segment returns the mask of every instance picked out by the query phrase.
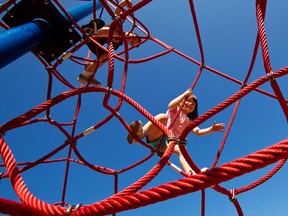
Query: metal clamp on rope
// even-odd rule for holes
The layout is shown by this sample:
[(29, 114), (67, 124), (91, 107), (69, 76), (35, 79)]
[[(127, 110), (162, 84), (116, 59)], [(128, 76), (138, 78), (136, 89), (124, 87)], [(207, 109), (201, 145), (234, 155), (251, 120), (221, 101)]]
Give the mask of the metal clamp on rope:
[(119, 114), (121, 113), (117, 112), (113, 115), (117, 118), (121, 115)]
[[(47, 65), (46, 70), (50, 72), (54, 70), (54, 67), (52, 66), (48, 66)], [(44, 55), (43, 52), (42, 55)]]
[(95, 130), (94, 126), (91, 126), (91, 127), (84, 131), (82, 134), (85, 136), (95, 131)]
[(67, 214), (71, 214), (72, 210), (74, 206), (72, 205), (71, 205), (67, 208), (66, 213)]
[(44, 121), (48, 121), (52, 118), (49, 116), (45, 116), (44, 119)]
[(66, 213), (67, 215), (68, 213), (68, 215), (72, 213), (73, 208), (76, 210), (77, 210), (83, 205), (80, 203), (76, 205), (75, 208), (74, 207), (74, 205), (71, 205), (67, 208)]
[(76, 143), (75, 141), (70, 139), (66, 139), (65, 142), (66, 143), (76, 146), (77, 145), (77, 141)]
[(82, 208), (82, 204), (80, 203), (75, 206), (75, 210), (78, 210), (81, 206)]
[(233, 202), (237, 200), (235, 193), (235, 189), (231, 189), (232, 198), (231, 196), (229, 199), (232, 203)]
[(111, 94), (111, 93), (113, 89), (108, 87), (107, 85), (106, 89), (106, 93)]
[(115, 20), (120, 24), (124, 23), (123, 22), (123, 21), (119, 16), (115, 16), (111, 18), (114, 20)]
[(187, 143), (187, 138), (183, 139), (185, 140), (178, 138), (180, 137), (168, 137), (167, 141), (169, 142), (170, 141), (175, 141), (178, 143), (176, 144), (182, 145), (186, 145)]
[(64, 60), (68, 59), (73, 53), (71, 51), (67, 52), (69, 53), (63, 52), (61, 59)]
[(246, 83), (242, 83), (241, 88), (242, 89), (248, 86), (248, 84)]
[(274, 72), (271, 72), (267, 74), (267, 76), (269, 80), (270, 81), (274, 81), (275, 79)]

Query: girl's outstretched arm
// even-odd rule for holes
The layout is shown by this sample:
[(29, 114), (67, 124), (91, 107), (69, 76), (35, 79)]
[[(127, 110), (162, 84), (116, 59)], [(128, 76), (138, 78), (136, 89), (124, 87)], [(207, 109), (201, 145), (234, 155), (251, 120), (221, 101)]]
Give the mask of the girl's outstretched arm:
[(192, 131), (195, 135), (199, 136), (203, 136), (208, 135), (214, 132), (221, 132), (223, 131), (225, 127), (224, 123), (218, 123), (214, 122), (211, 126), (207, 128), (201, 129), (198, 127), (194, 128)]

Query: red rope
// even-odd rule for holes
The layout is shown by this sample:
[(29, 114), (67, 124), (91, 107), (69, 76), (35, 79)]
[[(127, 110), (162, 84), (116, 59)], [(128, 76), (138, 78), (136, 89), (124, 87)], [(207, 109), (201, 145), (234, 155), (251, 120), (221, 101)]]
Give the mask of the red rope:
[[(47, 70), (48, 79), (46, 101), (27, 112), (7, 122), (0, 126), (0, 153), (4, 163), (0, 165), (6, 168), (7, 173), (1, 174), (1, 178), (9, 178), (12, 186), (21, 202), (16, 202), (0, 198), (0, 213), (15, 215), (102, 215), (113, 214), (163, 201), (186, 194), (198, 191), (202, 192), (201, 205), (201, 215), (205, 216), (205, 189), (211, 187), (216, 191), (228, 197), (233, 204), (239, 216), (244, 215), (240, 205), (237, 199), (237, 195), (253, 189), (265, 182), (281, 169), (287, 160), (288, 150), (288, 140), (286, 139), (272, 146), (247, 156), (235, 160), (229, 163), (217, 166), (239, 108), (241, 99), (251, 92), (255, 91), (278, 101), (288, 121), (288, 101), (283, 94), (276, 80), (288, 74), (288, 67), (273, 72), (270, 58), (265, 26), (265, 16), (267, 4), (267, 0), (256, 0), (256, 14), (258, 31), (250, 64), (246, 77), (243, 81), (227, 75), (205, 64), (205, 56), (196, 12), (193, 1), (189, 0), (190, 9), (198, 44), (201, 60), (199, 61), (156, 38), (150, 35), (149, 29), (134, 16), (134, 12), (141, 9), (151, 2), (151, 0), (143, 0), (125, 10), (116, 18), (111, 5), (116, 6), (118, 1), (108, 1), (100, 0), (106, 12), (114, 19), (110, 27), (108, 38), (108, 47), (101, 46), (97, 41), (97, 36), (89, 37), (73, 47), (69, 52), (74, 53), (80, 49), (88, 40), (108, 51), (107, 65), (108, 63), (107, 87), (86, 87), (76, 88), (58, 71), (58, 67), (67, 59), (63, 57), (56, 60), (54, 64), (48, 63), (40, 56), (34, 53)], [(202, 173), (185, 148), (179, 147), (189, 165), (199, 174), (142, 191), (140, 190), (151, 182), (162, 170), (168, 164), (172, 164), (169, 160), (177, 141), (170, 141), (168, 149), (150, 171), (134, 183), (119, 192), (119, 175), (142, 164), (154, 156), (155, 150), (140, 139), (141, 144), (152, 151), (135, 163), (117, 170), (89, 163), (78, 150), (77, 141), (91, 132), (100, 128), (116, 116), (127, 132), (131, 132), (125, 118), (119, 115), (124, 101), (148, 120), (152, 122), (166, 134), (171, 137), (171, 131), (159, 122), (146, 110), (139, 104), (125, 94), (126, 84), (130, 65), (144, 63), (161, 57), (173, 53), (200, 67), (190, 87), (194, 89), (200, 79), (204, 70), (239, 85), (240, 90), (216, 106), (209, 110), (194, 121), (185, 129), (179, 138), (185, 138), (191, 130), (227, 108), (235, 104), (231, 117), (218, 151), (210, 170)], [(60, 131), (66, 139), (60, 146), (35, 161), (17, 163), (9, 146), (3, 138), (4, 134), (19, 127), (24, 127), (38, 122), (46, 122)], [(78, 209), (72, 208), (71, 212), (67, 213), (67, 209), (63, 207), (69, 205), (66, 201), (66, 193), (68, 181), (70, 163), (76, 163), (102, 174), (114, 176), (114, 195), (99, 202), (83, 206)], [(57, 163), (66, 162), (61, 199), (57, 204), (52, 205), (38, 199), (29, 191), (22, 178), (21, 174), (43, 163)], [(85, 131), (76, 134), (78, 116), (81, 109), (82, 94), (99, 93), (104, 93), (102, 105), (109, 113)], [(129, 47), (123, 27), (123, 22), (131, 22), (130, 32), (136, 30), (142, 33), (140, 46), (148, 41), (161, 47), (162, 51), (140, 59), (131, 59), (130, 51), (136, 47)], [(230, 190), (220, 186), (219, 184), (266, 166), (278, 162), (272, 170), (263, 177), (248, 185), (236, 189)], [(58, 122), (50, 117), (51, 109), (56, 105), (72, 97), (77, 97), (73, 119), (69, 122)], [(262, 52), (262, 57), (266, 75), (248, 83), (253, 69), (259, 46)], [(116, 59), (123, 62), (122, 81), (119, 90), (113, 89)], [(53, 82), (56, 79), (71, 89), (54, 97), (52, 96)], [(123, 49), (116, 52), (113, 48), (113, 33), (116, 28), (120, 30), (120, 36), (123, 41)], [(68, 58), (74, 63), (83, 66), (92, 61), (87, 57), (72, 56)], [(84, 32), (59, 2), (55, 0), (54, 2), (80, 32)], [(13, 0), (9, 0), (0, 7), (0, 14), (6, 10), (16, 2)], [(269, 81), (274, 92), (273, 94), (260, 89), (261, 86)], [(58, 152), (67, 150), (67, 158), (49, 159)], [(109, 105), (110, 99), (115, 96), (118, 100), (114, 107)], [(96, 18), (95, 1), (93, 1), (93, 17)], [(45, 113), (46, 118), (36, 118), (40, 113)], [(72, 158), (73, 152), (78, 159)], [(67, 125), (71, 130), (66, 129)], [(184, 172), (179, 172), (185, 176)]]
[[(272, 146), (231, 162), (212, 169), (194, 176), (192, 177), (185, 178), (175, 182), (171, 182), (148, 190), (137, 193), (122, 194), (117, 194), (101, 202), (80, 208), (77, 212), (71, 214), (74, 215), (105, 215), (143, 206), (165, 200), (182, 195), (200, 190), (240, 176), (272, 164), (282, 159), (286, 159), (288, 154), (288, 138)], [(13, 208), (17, 208), (21, 210), (24, 207), (13, 203)], [(3, 139), (1, 139), (1, 153), (4, 145)], [(59, 207), (52, 206), (50, 210), (58, 209), (62, 209)], [(15, 172), (15, 170), (11, 170), (11, 172)], [(59, 211), (59, 215), (62, 215)], [(18, 169), (14, 167), (14, 169)]]

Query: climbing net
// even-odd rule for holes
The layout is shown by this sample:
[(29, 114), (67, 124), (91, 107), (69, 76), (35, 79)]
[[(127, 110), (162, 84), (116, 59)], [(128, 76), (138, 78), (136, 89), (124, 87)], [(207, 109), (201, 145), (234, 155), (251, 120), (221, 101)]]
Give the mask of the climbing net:
[[(202, 191), (202, 200), (205, 200), (205, 189), (209, 188), (226, 196), (231, 200), (238, 214), (243, 215), (242, 207), (235, 196), (253, 189), (267, 181), (285, 164), (288, 152), (288, 140), (276, 141), (266, 148), (223, 164), (218, 165), (226, 143), (240, 108), (240, 101), (246, 96), (256, 92), (278, 104), (280, 112), (276, 115), (281, 115), (288, 120), (288, 114), (287, 99), (282, 91), (283, 87), (279, 83), (288, 73), (287, 67), (276, 70), (272, 70), (265, 27), (265, 20), (267, 1), (263, 0), (256, 0), (256, 9), (257, 31), (255, 44), (249, 68), (243, 80), (228, 75), (219, 71), (205, 63), (205, 54), (200, 33), (201, 27), (198, 23), (198, 19), (193, 0), (188, 0), (200, 56), (200, 61), (176, 49), (153, 36), (148, 29), (135, 15), (137, 11), (143, 10), (152, 2), (148, 0), (133, 2), (133, 7), (122, 12), (117, 18), (114, 14), (114, 9), (120, 3), (116, 1), (99, 0), (103, 7), (103, 12), (112, 17), (111, 31), (116, 28), (120, 29), (121, 36), (124, 42), (123, 47), (115, 51), (112, 44), (112, 33), (108, 37), (108, 50), (107, 69), (107, 79), (104, 85), (96, 87), (80, 84), (69, 80), (68, 75), (63, 72), (66, 64), (73, 64), (83, 68), (92, 61), (95, 61), (85, 45), (88, 40), (94, 42), (96, 46), (101, 46), (91, 37), (83, 38), (70, 49), (52, 61), (48, 61), (37, 52), (33, 53), (45, 67), (48, 75), (48, 84), (46, 98), (43, 102), (21, 115), (10, 120), (5, 123), (1, 122), (0, 153), (3, 161), (2, 165), (1, 181), (10, 180), (11, 185), (20, 201), (14, 201), (4, 198), (0, 198), (0, 213), (15, 215), (108, 215), (145, 206), (198, 191)], [(109, 168), (116, 164), (120, 164), (116, 156), (113, 145), (127, 145), (125, 140), (118, 137), (116, 127), (126, 135), (130, 131), (129, 124), (131, 116), (126, 116), (122, 114), (126, 111), (139, 114), (145, 119), (151, 121), (169, 135), (169, 130), (161, 125), (154, 117), (135, 100), (126, 94), (126, 89), (129, 84), (129, 73), (135, 65), (142, 65), (153, 60), (160, 59), (171, 53), (190, 62), (198, 69), (187, 88), (196, 88), (203, 78), (203, 73), (211, 73), (236, 85), (240, 88), (220, 103), (201, 115), (183, 132), (180, 138), (185, 138), (192, 129), (224, 111), (228, 108), (232, 109), (226, 129), (215, 158), (208, 171), (204, 173), (199, 173), (200, 169), (183, 146), (179, 145), (186, 160), (198, 174), (189, 177), (170, 161), (177, 140), (170, 140), (168, 150), (162, 155), (156, 152), (144, 142), (140, 143), (148, 149), (149, 153), (139, 160), (123, 167), (117, 168)], [(89, 175), (98, 186), (108, 182), (114, 185), (112, 195), (102, 198), (96, 197), (101, 201), (96, 201), (91, 204), (71, 204), (68, 188), (72, 178), (79, 178), (78, 182), (85, 181), (82, 171), (78, 171), (77, 175), (70, 176), (75, 167), (90, 171)], [(28, 183), (24, 180), (34, 171), (41, 174), (43, 166), (53, 167), (48, 173), (55, 177), (55, 170), (62, 170), (62, 179), (57, 181), (63, 182), (62, 187), (61, 199), (55, 202), (43, 201), (39, 192), (35, 196), (30, 189), (34, 183)], [(48, 131), (47, 127), (53, 130), (43, 138), (49, 140), (49, 147), (42, 145), (32, 145), (28, 149), (33, 152), (34, 156), (24, 161), (19, 161), (13, 153), (20, 146), (14, 146), (9, 135), (16, 136), (18, 131), (28, 127), (28, 131), (44, 130)], [(130, 31), (138, 32), (142, 40), (137, 50), (141, 50), (147, 43), (156, 44), (164, 50), (144, 58), (133, 59), (135, 47), (129, 47), (124, 32), (124, 27), (130, 26)], [(219, 184), (277, 163), (267, 174), (250, 184), (236, 189), (228, 189)], [(121, 177), (144, 165), (157, 157), (151, 169), (126, 187), (122, 187)], [(153, 188), (149, 186), (161, 173), (166, 166), (170, 166), (180, 173), (181, 179), (158, 185)], [(258, 52), (261, 52), (265, 73), (251, 81)], [(68, 17), (74, 29), (84, 34), (81, 28), (59, 1), (53, 1), (57, 8)], [(103, 166), (97, 159), (97, 154), (107, 154), (111, 165)], [(0, 7), (0, 13), (7, 12), (15, 4), (15, 0), (9, 0)], [(67, 117), (57, 115), (60, 109), (67, 110)], [(61, 92), (53, 91), (56, 85), (61, 85), (65, 90)], [(271, 92), (262, 89), (261, 87), (267, 84), (271, 86)], [(105, 136), (104, 143), (96, 142), (99, 136)], [(102, 128), (109, 127), (110, 134), (103, 134)], [(202, 202), (201, 215), (205, 215), (205, 202)], [(93, 18), (99, 16), (99, 10), (94, 10)], [(104, 144), (106, 151), (96, 152)], [(10, 28), (2, 21), (1, 26), (6, 29)], [(87, 109), (91, 109), (94, 115), (89, 115)], [(56, 142), (52, 141), (49, 137), (57, 137)], [(88, 141), (87, 137), (91, 137), (95, 142)], [(109, 140), (113, 140), (114, 144), (110, 144)], [(80, 50), (85, 50), (86, 56)], [(73, 109), (70, 114), (68, 108)], [(65, 120), (70, 115), (71, 119)], [(97, 3), (93, 2), (93, 8)], [(37, 180), (39, 174), (35, 174)], [(76, 200), (82, 200), (78, 196)], [(98, 71), (104, 70), (105, 66)]]

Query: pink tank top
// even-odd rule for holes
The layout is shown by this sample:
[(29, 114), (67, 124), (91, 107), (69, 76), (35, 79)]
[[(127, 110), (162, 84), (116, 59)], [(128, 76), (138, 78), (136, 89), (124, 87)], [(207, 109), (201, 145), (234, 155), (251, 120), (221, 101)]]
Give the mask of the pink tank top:
[[(173, 132), (174, 136), (179, 137), (180, 135), (184, 130), (191, 122), (187, 115), (183, 114), (183, 112), (180, 112), (178, 116), (176, 115), (178, 114), (179, 110), (179, 107), (175, 108), (177, 109), (172, 110), (168, 110), (166, 113), (168, 117), (168, 120), (166, 126), (168, 129), (173, 122), (175, 123), (172, 125), (173, 126), (169, 129)], [(173, 120), (177, 117), (177, 119), (175, 121)]]

